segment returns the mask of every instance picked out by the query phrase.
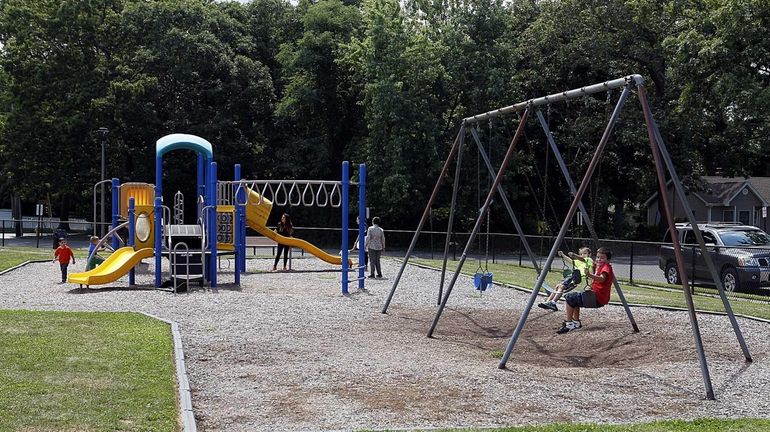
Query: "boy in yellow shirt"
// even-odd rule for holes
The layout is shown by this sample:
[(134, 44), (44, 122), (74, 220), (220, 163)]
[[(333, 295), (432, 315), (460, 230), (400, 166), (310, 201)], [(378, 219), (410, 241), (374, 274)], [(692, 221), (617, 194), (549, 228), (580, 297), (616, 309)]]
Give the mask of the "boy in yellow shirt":
[(591, 257), (591, 250), (587, 246), (579, 249), (579, 255), (569, 251), (566, 257), (562, 251), (558, 251), (558, 255), (568, 263), (568, 265), (573, 265), (578, 272), (573, 272), (573, 274), (566, 278), (559, 284), (555, 288), (546, 301), (538, 304), (538, 307), (555, 311), (559, 311), (556, 303), (561, 297), (565, 291), (569, 291), (581, 282), (581, 275), (585, 274), (585, 269), (592, 269), (594, 263)]

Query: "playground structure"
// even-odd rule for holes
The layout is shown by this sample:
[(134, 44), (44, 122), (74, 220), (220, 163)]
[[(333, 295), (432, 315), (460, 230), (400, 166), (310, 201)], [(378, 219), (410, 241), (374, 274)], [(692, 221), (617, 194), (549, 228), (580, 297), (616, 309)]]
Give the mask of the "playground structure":
[[(218, 255), (234, 254), (234, 283), (240, 286), (240, 276), (246, 269), (246, 225), (277, 243), (302, 249), (328, 263), (341, 266), (343, 295), (348, 293), (348, 273), (351, 263), (348, 257), (349, 190), (351, 185), (348, 161), (342, 163), (342, 181), (296, 180), (241, 180), (241, 166), (235, 164), (233, 181), (218, 181), (212, 145), (203, 138), (186, 134), (172, 134), (160, 138), (156, 144), (156, 183), (120, 183), (119, 179), (110, 179), (112, 193), (111, 230), (99, 241), (96, 250), (109, 240), (114, 251), (100, 266), (89, 271), (69, 274), (68, 282), (87, 286), (111, 283), (128, 273), (131, 287), (135, 284), (135, 268), (143, 259), (154, 257), (155, 265), (154, 284), (156, 288), (172, 288), (173, 293), (195, 281), (202, 286), (206, 281), (213, 288), (218, 286)], [(310, 206), (341, 208), (342, 223), (341, 256), (332, 256), (306, 240), (281, 236), (266, 226), (273, 205)], [(162, 161), (164, 155), (175, 150), (191, 150), (197, 153), (197, 189), (196, 224), (184, 224), (184, 198), (179, 191), (174, 196), (173, 210), (164, 204)], [(365, 205), (366, 166), (360, 164), (358, 183), (360, 220), (364, 221)], [(164, 281), (162, 263), (164, 255), (170, 263), (170, 276)], [(358, 266), (358, 288), (365, 288), (364, 267)], [(359, 223), (358, 231), (363, 238), (364, 223)], [(127, 231), (125, 246), (119, 234)], [(363, 262), (363, 251), (359, 251), (359, 262)]]
[[(440, 303), (427, 336), (432, 337), (471, 247), (496, 193), (502, 200), (538, 276), (530, 296), (498, 366), (504, 369), (541, 288), (550, 289), (544, 282), (560, 246), (564, 240), (571, 221), (580, 210), (596, 247), (599, 240), (581, 200), (595, 171), (626, 101), (635, 88), (642, 108), (661, 195), (666, 191), (666, 171), (668, 173), (676, 191), (676, 195), (687, 216), (718, 291), (741, 349), (747, 363), (752, 359), (717, 272), (685, 195), (683, 188), (649, 106), (643, 78), (639, 75), (631, 75), (622, 78), (525, 101), (464, 119), (430, 197), (398, 273), (381, 311), (386, 313), (426, 220), (454, 158), (457, 157), (456, 167), (439, 292)], [(550, 147), (570, 188), (573, 199), (544, 265), (540, 268), (508, 200), (501, 183), (517, 144), (521, 138), (528, 119), (533, 112), (537, 115)], [(602, 92), (610, 92), (616, 89), (623, 89), (578, 189), (571, 178), (548, 125), (539, 107), (583, 97)], [(452, 231), (464, 142), (468, 129), (493, 180), (453, 275), (443, 294), (450, 235)], [(480, 140), (478, 130), (482, 122), (508, 114), (520, 115), (518, 126), (500, 166), (495, 172)], [(672, 240), (692, 330), (707, 399), (715, 398), (689, 284), (684, 269), (684, 262), (678, 239)], [(638, 333), (638, 328), (616, 278), (613, 283), (634, 331)], [(670, 230), (674, 232), (674, 222), (670, 204), (663, 200), (666, 219)]]

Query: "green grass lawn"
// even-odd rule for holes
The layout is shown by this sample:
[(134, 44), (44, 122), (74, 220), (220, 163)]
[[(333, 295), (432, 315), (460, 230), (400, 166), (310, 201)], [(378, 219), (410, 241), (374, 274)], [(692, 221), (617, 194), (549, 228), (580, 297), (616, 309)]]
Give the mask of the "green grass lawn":
[(6, 311), (0, 313), (0, 431), (80, 430), (87, 431), (117, 430), (126, 431), (174, 431), (178, 429), (172, 340), (169, 325), (139, 314), (121, 313)]
[[(628, 302), (664, 306), (686, 308), (685, 299), (680, 287), (671, 286), (663, 289), (628, 284), (627, 281), (620, 280), (620, 286)], [(493, 273), (495, 282), (510, 284), (529, 289), (534, 287), (537, 277), (532, 267), (521, 267), (516, 264), (490, 264), (488, 265), (489, 271)], [(730, 294), (730, 303), (735, 313), (767, 319), (770, 319), (770, 308), (767, 303), (745, 300), (739, 295)], [(694, 301), (697, 309), (707, 311), (724, 312), (724, 307), (721, 299), (706, 295), (694, 294)], [(442, 265), (442, 260), (435, 260), (412, 258), (409, 262), (440, 269)], [(546, 280), (551, 286), (556, 286), (562, 278), (560, 271), (552, 270)], [(461, 273), (468, 275), (474, 275), (477, 266), (474, 262), (466, 261)], [(447, 264), (447, 279), (451, 279), (451, 274), (455, 271), (458, 261), (449, 260)], [(611, 301), (620, 301), (613, 288)]]
[[(37, 248), (27, 247), (0, 247), (0, 271), (8, 269), (27, 261), (42, 260), (53, 260), (53, 249), (46, 247)], [(87, 249), (73, 249), (76, 260), (85, 259), (87, 254)]]

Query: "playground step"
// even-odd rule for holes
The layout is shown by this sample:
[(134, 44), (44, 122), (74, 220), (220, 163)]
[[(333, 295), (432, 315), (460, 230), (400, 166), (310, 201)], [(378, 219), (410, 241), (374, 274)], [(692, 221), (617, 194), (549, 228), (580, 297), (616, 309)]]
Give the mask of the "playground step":
[(200, 237), (202, 233), (202, 229), (200, 225), (195, 224), (191, 225), (183, 225), (170, 225), (166, 226), (168, 231), (168, 235), (175, 236), (195, 236)]

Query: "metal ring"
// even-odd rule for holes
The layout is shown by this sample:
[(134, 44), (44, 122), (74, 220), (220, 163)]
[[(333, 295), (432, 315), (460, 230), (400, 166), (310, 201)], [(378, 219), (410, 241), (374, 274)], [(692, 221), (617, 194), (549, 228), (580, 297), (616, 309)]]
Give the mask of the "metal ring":
[[(326, 189), (326, 185), (324, 184), (320, 184), (318, 190), (315, 195), (316, 205), (320, 207), (326, 207), (329, 203), (329, 195)], [(323, 192), (323, 201), (321, 201), (321, 192)]]
[[(307, 183), (302, 193), (302, 204), (309, 207), (314, 205), (315, 201), (313, 191), (312, 183)], [(309, 196), (309, 200), (305, 199), (308, 195), (307, 192), (310, 191)]]
[[(300, 195), (299, 189), (296, 182), (293, 182), (291, 187), (289, 190), (288, 195), (287, 195), (290, 206), (298, 206), (301, 204), (302, 198), (301, 193)], [(295, 190), (297, 195), (297, 200), (295, 201), (294, 202), (293, 197), (295, 193)]]
[[(275, 195), (273, 201), (274, 204), (280, 206), (286, 206), (288, 202), (288, 194), (286, 190), (284, 182), (279, 182), (275, 192)], [(279, 200), (281, 192), (283, 192), (283, 201)]]
[[(335, 208), (337, 208), (341, 206), (341, 202), (342, 200), (340, 188), (338, 183), (335, 183), (331, 192), (330, 197), (330, 205)], [(335, 205), (335, 196), (339, 197)]]

